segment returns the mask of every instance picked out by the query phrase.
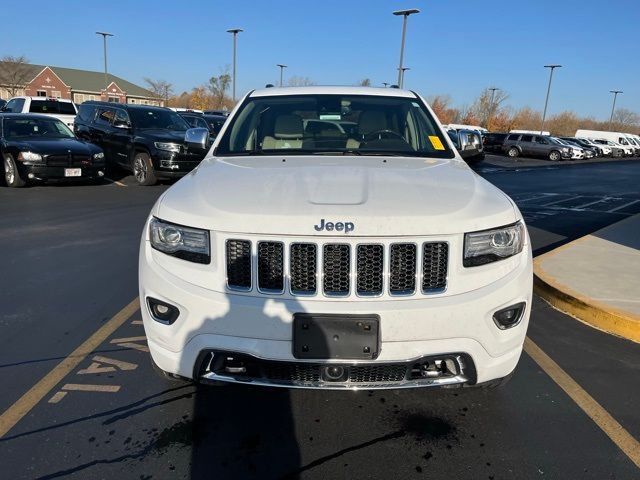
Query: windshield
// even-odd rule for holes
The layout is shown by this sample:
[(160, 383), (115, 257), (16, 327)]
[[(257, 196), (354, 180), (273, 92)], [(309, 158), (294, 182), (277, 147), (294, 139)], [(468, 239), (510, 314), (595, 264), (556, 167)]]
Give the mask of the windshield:
[(549, 140), (553, 143), (558, 145), (562, 145), (565, 146), (567, 145), (560, 140), (554, 137), (549, 137)]
[(308, 155), (314, 154), (393, 155), (450, 158), (454, 156), (443, 135), (425, 106), (418, 98), (354, 95), (319, 95), (275, 96), (248, 98), (234, 117), (230, 126), (226, 131), (215, 153), (222, 156), (266, 154)]
[(178, 114), (171, 110), (155, 109), (145, 109), (131, 108), (129, 111), (133, 126), (138, 129), (163, 129), (177, 131), (185, 131), (190, 128), (188, 123)]
[(73, 132), (62, 122), (54, 118), (6, 118), (3, 123), (3, 134), (6, 139), (44, 138), (48, 139), (63, 138), (75, 138)]
[(62, 102), (55, 100), (40, 100), (32, 99), (29, 109), (29, 112), (34, 113), (59, 114), (76, 115), (76, 111), (74, 105), (70, 102)]

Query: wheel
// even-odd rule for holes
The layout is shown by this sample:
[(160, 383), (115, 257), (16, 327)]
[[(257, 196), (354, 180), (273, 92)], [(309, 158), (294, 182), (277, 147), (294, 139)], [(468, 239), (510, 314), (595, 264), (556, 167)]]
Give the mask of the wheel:
[(553, 161), (557, 161), (561, 160), (561, 156), (560, 152), (556, 151), (551, 151), (549, 154), (549, 160)]
[(157, 179), (153, 165), (149, 156), (146, 152), (139, 152), (134, 156), (133, 169), (134, 176), (138, 184), (142, 186), (149, 186), (157, 184)]
[(508, 156), (512, 158), (515, 158), (519, 156), (520, 154), (520, 152), (518, 148), (516, 147), (511, 147), (507, 152)]
[(18, 188), (24, 186), (26, 182), (21, 178), (16, 164), (12, 156), (8, 154), (4, 157), (5, 180), (8, 186), (14, 188)]
[(166, 381), (169, 381), (173, 383), (192, 383), (189, 379), (167, 372), (161, 369), (155, 362), (151, 356), (149, 356), (154, 372), (160, 377)]

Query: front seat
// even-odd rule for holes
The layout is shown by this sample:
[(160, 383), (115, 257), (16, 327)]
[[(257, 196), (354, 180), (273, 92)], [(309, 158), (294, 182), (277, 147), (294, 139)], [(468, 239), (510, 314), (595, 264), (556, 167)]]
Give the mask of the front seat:
[[(358, 120), (358, 126), (359, 132), (362, 137), (374, 132), (387, 129), (387, 124), (386, 117), (382, 111), (372, 110), (366, 110), (361, 113)], [(356, 149), (360, 147), (360, 141), (350, 138), (347, 140), (347, 149)]]
[(302, 148), (303, 142), (304, 131), (302, 118), (298, 115), (292, 114), (281, 115), (276, 118), (274, 125), (274, 132), (273, 136), (265, 136), (262, 145), (262, 150), (283, 149), (297, 149)]

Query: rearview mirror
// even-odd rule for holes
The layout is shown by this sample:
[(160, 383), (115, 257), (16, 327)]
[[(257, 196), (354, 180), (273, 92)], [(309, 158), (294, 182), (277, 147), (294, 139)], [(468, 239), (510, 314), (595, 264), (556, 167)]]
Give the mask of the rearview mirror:
[(185, 133), (185, 143), (188, 148), (207, 149), (209, 145), (209, 133), (208, 129), (204, 128), (190, 128)]

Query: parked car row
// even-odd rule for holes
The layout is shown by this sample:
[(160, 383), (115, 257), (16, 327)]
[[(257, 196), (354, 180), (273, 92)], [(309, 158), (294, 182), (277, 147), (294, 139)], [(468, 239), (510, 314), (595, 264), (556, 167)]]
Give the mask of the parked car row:
[(589, 159), (597, 157), (605, 157), (640, 156), (640, 136), (631, 134), (612, 132), (577, 130), (575, 137), (554, 137), (545, 132), (524, 131), (520, 130), (507, 133), (491, 132), (483, 134), (484, 152), (503, 153), (514, 159), (520, 156), (542, 157), (552, 161)]
[(178, 113), (168, 108), (92, 101), (82, 103), (78, 109), (72, 101), (42, 97), (14, 97), (0, 108), (0, 152), (3, 162), (6, 184), (12, 187), (20, 187), (31, 181), (70, 179), (98, 179), (104, 176), (107, 166), (118, 166), (131, 171), (139, 185), (153, 185), (160, 179), (182, 177), (197, 166), (204, 157), (210, 145), (210, 139), (220, 131), (227, 117), (184, 111)]

